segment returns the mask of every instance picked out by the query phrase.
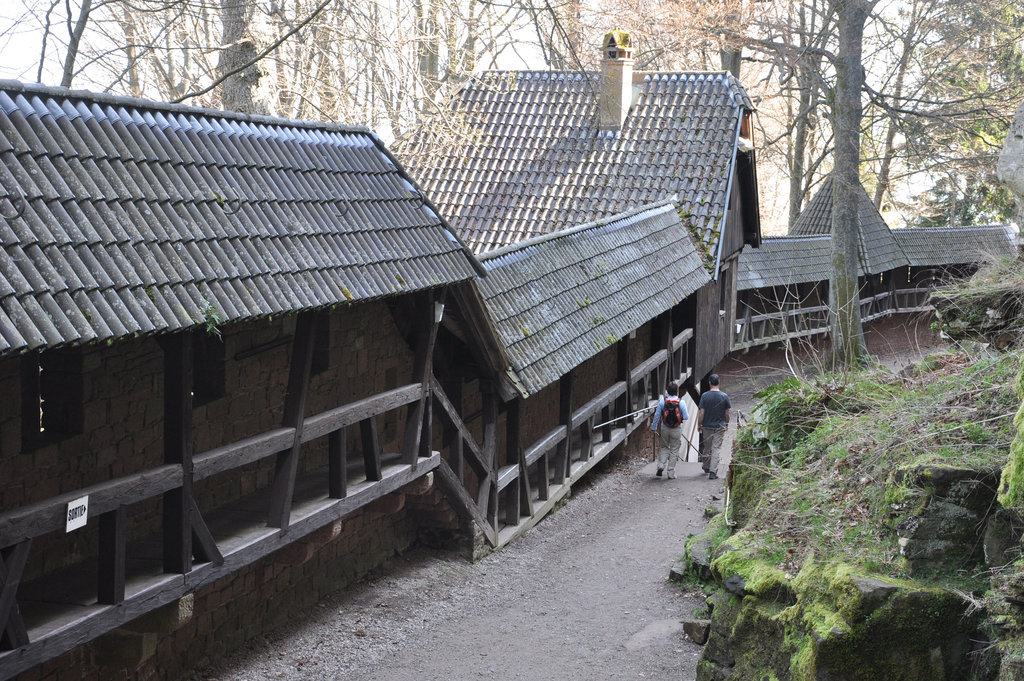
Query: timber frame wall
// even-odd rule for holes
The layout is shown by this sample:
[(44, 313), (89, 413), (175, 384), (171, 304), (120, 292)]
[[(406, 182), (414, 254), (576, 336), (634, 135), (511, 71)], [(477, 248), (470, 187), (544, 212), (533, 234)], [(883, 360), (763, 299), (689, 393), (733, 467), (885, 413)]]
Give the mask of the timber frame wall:
[[(440, 455), (430, 450), (431, 432), (429, 415), (433, 349), (437, 334), (433, 303), (444, 293), (411, 294), (403, 300), (363, 304), (337, 312), (307, 312), (277, 320), (240, 323), (225, 329), (221, 361), (197, 366), (199, 349), (212, 345), (203, 332), (176, 334), (0, 360), (0, 385), (6, 395), (25, 395), (27, 402), (8, 398), (0, 409), (3, 489), (0, 506), (0, 678), (7, 679), (243, 569), (428, 474), (440, 465)], [(33, 404), (38, 405), (39, 360), (51, 353), (79, 357), (83, 401), (79, 434), (30, 441)], [(88, 527), (65, 534), (65, 516), (70, 501), (88, 495)], [(206, 396), (210, 375), (225, 374), (222, 396)]]
[(443, 454), (437, 469), (437, 479), (460, 512), (473, 520), (490, 546), (499, 548), (535, 525), (569, 493), (572, 485), (625, 441), (631, 432), (644, 425), (648, 417), (642, 413), (599, 428), (595, 426), (655, 405), (667, 382), (674, 378), (682, 383), (693, 381), (693, 325), (684, 326), (676, 319), (683, 306), (677, 306), (676, 315), (670, 310), (619, 341), (539, 393), (528, 398), (516, 397), (503, 403), (494, 384), (485, 379), (444, 389), (436, 379), (432, 387), (435, 413), (442, 427), (437, 443)]

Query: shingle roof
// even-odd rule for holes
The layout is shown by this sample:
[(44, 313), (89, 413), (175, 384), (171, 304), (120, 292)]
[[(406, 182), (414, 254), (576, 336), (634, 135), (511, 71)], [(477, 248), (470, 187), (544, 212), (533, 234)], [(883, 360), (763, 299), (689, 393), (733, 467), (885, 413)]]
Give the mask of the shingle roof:
[[(903, 266), (908, 265), (908, 261), (884, 220), (861, 185), (857, 196), (860, 227), (859, 238), (859, 250), (862, 269), (870, 274), (877, 274)], [(790, 235), (831, 235), (831, 223), (833, 192), (833, 182), (831, 176), (825, 180), (820, 189), (797, 218), (790, 230)]]
[(476, 253), (487, 251), (677, 196), (678, 204), (709, 254), (717, 254), (743, 111), (753, 108), (743, 87), (729, 73), (647, 73), (634, 76), (635, 102), (620, 132), (599, 130), (597, 97), (600, 75), (574, 72), (491, 72), (471, 81), (460, 93), (455, 106), (470, 131), (454, 148), (445, 147), (444, 153), (429, 153), (443, 147), (438, 137), (420, 140), (411, 151), (418, 160), (416, 174), (444, 214)]
[(801, 236), (797, 237), (764, 237), (759, 248), (744, 247), (739, 257), (737, 286), (739, 291), (768, 287), (828, 280), (830, 275), (831, 236)]
[(967, 264), (982, 263), (992, 256), (1013, 257), (1016, 251), (1013, 234), (1007, 226), (991, 225), (969, 227), (895, 229), (892, 233), (903, 250), (912, 266), (937, 266), (951, 264)]
[(672, 202), (665, 202), (491, 252), (481, 257), (489, 275), (477, 281), (499, 334), (506, 346), (512, 367), (529, 393), (535, 393), (654, 317), (675, 305), (710, 280)]
[(224, 322), (380, 297), (472, 278), (478, 264), (427, 202), (376, 136), (367, 130), (243, 115), (0, 81), (0, 353), (180, 329), (196, 324), (208, 300)]
[[(738, 290), (744, 290), (828, 280), (830, 273), (831, 235), (821, 236), (764, 237), (760, 248), (745, 247), (739, 256)], [(890, 232), (908, 258), (911, 266), (928, 267), (982, 263), (992, 256), (1013, 257), (1017, 251), (1012, 231), (1004, 225), (924, 229), (897, 229)], [(858, 266), (859, 276), (865, 275), (863, 266)]]

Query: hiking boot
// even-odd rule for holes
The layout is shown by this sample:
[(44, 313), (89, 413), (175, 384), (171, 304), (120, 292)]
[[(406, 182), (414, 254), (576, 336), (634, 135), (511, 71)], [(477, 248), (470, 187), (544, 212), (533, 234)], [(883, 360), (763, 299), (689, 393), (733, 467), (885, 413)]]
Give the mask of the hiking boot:
[(666, 479), (676, 479), (676, 474), (673, 472), (669, 472), (666, 477), (668, 478)]
[(708, 479), (713, 480), (717, 479), (718, 477), (716, 473), (714, 472), (709, 472), (708, 477)]
[(659, 467), (656, 471), (656, 477), (662, 477), (663, 473), (663, 469)]

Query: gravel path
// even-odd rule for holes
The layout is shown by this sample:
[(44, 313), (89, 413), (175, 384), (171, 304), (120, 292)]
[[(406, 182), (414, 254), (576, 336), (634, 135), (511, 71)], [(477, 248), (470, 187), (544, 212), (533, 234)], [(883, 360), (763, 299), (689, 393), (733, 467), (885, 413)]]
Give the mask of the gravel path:
[[(696, 463), (679, 464), (677, 480), (654, 478), (654, 464), (641, 459), (618, 459), (601, 466), (577, 487), (567, 503), (519, 540), (473, 565), (458, 555), (418, 549), (388, 563), (372, 578), (336, 594), (288, 626), (252, 643), (219, 666), (195, 673), (194, 680), (254, 681), (268, 679), (303, 679), (361, 681), (441, 681), (486, 678), (512, 681), (546, 679), (562, 681), (641, 678), (686, 681), (694, 679), (699, 649), (681, 631), (681, 622), (704, 604), (700, 594), (689, 594), (666, 580), (671, 564), (683, 554), (686, 537), (704, 528), (703, 510), (723, 494), (722, 481), (706, 481)], [(787, 374), (784, 353), (775, 350), (732, 358), (720, 367), (724, 386), (738, 412), (749, 414), (752, 393)], [(873, 351), (894, 369), (934, 348), (934, 339), (913, 336), (901, 327), (876, 339)], [(723, 448), (730, 452), (738, 413)]]
[(722, 481), (705, 480), (697, 463), (679, 464), (677, 480), (655, 479), (653, 462), (620, 459), (599, 467), (563, 507), (509, 546), (472, 565), (460, 556), (418, 550), (388, 562), (376, 577), (337, 594), (291, 625), (255, 642), (217, 668), (197, 672), (195, 679), (341, 679), (356, 681), (412, 681), (485, 678), (502, 679), (693, 679), (700, 649), (684, 636), (681, 622), (703, 604), (703, 598), (688, 594), (667, 580), (670, 565), (683, 554), (686, 536), (704, 528), (703, 509), (722, 493)]

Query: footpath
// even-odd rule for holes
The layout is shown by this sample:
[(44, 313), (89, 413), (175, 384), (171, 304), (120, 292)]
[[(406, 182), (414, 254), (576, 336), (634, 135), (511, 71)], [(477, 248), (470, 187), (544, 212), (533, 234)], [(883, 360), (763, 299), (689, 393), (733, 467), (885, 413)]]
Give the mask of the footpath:
[[(698, 463), (679, 463), (674, 481), (656, 477), (650, 460), (620, 458), (598, 468), (573, 494), (568, 503), (512, 544), (474, 564), (457, 555), (418, 550), (390, 561), (374, 578), (334, 595), (298, 621), (253, 644), (215, 668), (200, 671), (192, 678), (249, 681), (268, 679), (345, 679), (349, 681), (438, 681), (485, 678), (507, 680), (694, 679), (700, 648), (685, 637), (681, 624), (704, 604), (701, 594), (690, 594), (667, 579), (672, 563), (683, 555), (686, 537), (705, 527), (704, 509), (724, 496), (724, 462), (719, 480), (706, 480)], [(730, 452), (735, 419), (723, 449)], [(649, 432), (638, 431), (650, 453)]]

